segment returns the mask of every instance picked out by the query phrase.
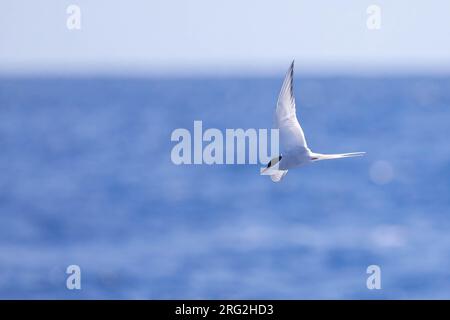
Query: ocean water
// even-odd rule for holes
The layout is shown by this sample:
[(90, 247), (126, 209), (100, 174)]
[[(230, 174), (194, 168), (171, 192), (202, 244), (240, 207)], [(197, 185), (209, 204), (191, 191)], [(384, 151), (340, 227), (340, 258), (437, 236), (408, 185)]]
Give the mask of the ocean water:
[[(291, 299), (375, 299), (450, 298), (450, 77), (347, 78), (343, 77), (317, 78), (297, 76), (295, 82), (298, 114), (311, 150), (324, 153), (366, 151), (366, 157), (322, 162), (290, 171), (281, 184), (272, 183), (268, 177), (259, 176), (259, 165), (174, 165), (170, 158), (172, 131), (177, 128), (193, 129), (193, 120), (202, 120), (204, 128), (269, 128), (282, 78), (176, 79), (114, 78), (1, 78), (0, 83), (0, 298), (99, 299), (244, 298)], [(81, 268), (81, 290), (68, 290), (66, 268), (73, 263)], [(381, 269), (381, 290), (369, 290), (366, 285), (368, 265), (378, 265)]]

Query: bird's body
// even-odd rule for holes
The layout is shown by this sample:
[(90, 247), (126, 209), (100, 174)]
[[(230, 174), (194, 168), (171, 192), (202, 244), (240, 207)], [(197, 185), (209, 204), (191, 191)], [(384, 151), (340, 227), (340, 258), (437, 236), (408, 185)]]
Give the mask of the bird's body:
[(287, 173), (289, 169), (299, 167), (316, 161), (361, 156), (365, 152), (358, 152), (338, 154), (325, 154), (315, 153), (310, 150), (307, 145), (304, 133), (298, 121), (296, 113), (295, 98), (293, 92), (293, 77), (294, 63), (293, 61), (287, 73), (280, 92), (275, 113), (275, 127), (279, 129), (280, 139), (280, 146), (282, 150), (282, 154), (270, 161), (267, 167), (261, 169), (261, 175), (269, 175), (274, 182), (279, 182)]

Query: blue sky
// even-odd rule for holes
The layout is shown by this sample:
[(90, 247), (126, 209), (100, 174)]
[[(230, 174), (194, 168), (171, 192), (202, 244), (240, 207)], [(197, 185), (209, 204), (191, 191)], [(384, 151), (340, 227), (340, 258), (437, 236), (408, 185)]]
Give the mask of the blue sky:
[[(352, 73), (377, 72), (450, 72), (450, 1), (444, 0), (421, 1), (417, 0), (376, 1), (372, 0), (312, 1), (286, 0), (278, 1), (254, 0), (240, 1), (236, 0), (218, 1), (199, 0), (183, 1), (168, 0), (132, 1), (79, 0), (65, 1), (42, 0), (38, 1), (2, 0), (0, 7), (0, 73), (52, 72), (67, 73), (141, 73), (194, 74), (198, 73), (225, 74), (271, 73), (285, 68), (293, 58), (305, 72), (331, 73), (336, 72)], [(66, 26), (66, 7), (72, 3), (81, 8), (81, 31), (69, 31)], [(369, 30), (366, 26), (367, 6), (375, 4), (381, 7), (381, 30)]]

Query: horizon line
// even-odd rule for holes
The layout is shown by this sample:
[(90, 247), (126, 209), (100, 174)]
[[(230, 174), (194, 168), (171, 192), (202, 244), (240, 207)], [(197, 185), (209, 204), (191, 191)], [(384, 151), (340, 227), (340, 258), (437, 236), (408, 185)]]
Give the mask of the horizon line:
[[(163, 62), (155, 66), (151, 66), (147, 64), (126, 64), (122, 63), (108, 64), (86, 63), (78, 66), (74, 65), (67, 67), (59, 65), (45, 65), (33, 66), (25, 64), (11, 67), (0, 66), (0, 77), (92, 77), (108, 77), (165, 78), (208, 78), (212, 77), (223, 78), (236, 77), (240, 78), (273, 77), (283, 76), (290, 64), (268, 63), (263, 65), (254, 63), (226, 64), (221, 65), (208, 63), (202, 64), (196, 63), (177, 66)], [(338, 76), (361, 77), (417, 76), (450, 76), (450, 64), (412, 64), (362, 63), (358, 62), (333, 64), (327, 63), (309, 63), (301, 62), (297, 58), (295, 69), (295, 76), (331, 77)]]

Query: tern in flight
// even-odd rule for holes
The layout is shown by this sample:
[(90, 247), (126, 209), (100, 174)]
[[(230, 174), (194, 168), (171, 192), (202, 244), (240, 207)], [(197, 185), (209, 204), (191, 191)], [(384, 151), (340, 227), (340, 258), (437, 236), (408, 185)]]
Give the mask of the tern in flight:
[(282, 152), (279, 156), (272, 159), (265, 168), (261, 168), (261, 175), (270, 175), (272, 182), (279, 182), (287, 174), (288, 170), (321, 160), (326, 160), (362, 156), (366, 152), (357, 152), (337, 154), (322, 154), (313, 152), (308, 148), (304, 134), (296, 115), (296, 111), (295, 100), (293, 92), (293, 84), (294, 62), (293, 61), (286, 75), (278, 98), (275, 116), (275, 125), (279, 132), (280, 145)]

